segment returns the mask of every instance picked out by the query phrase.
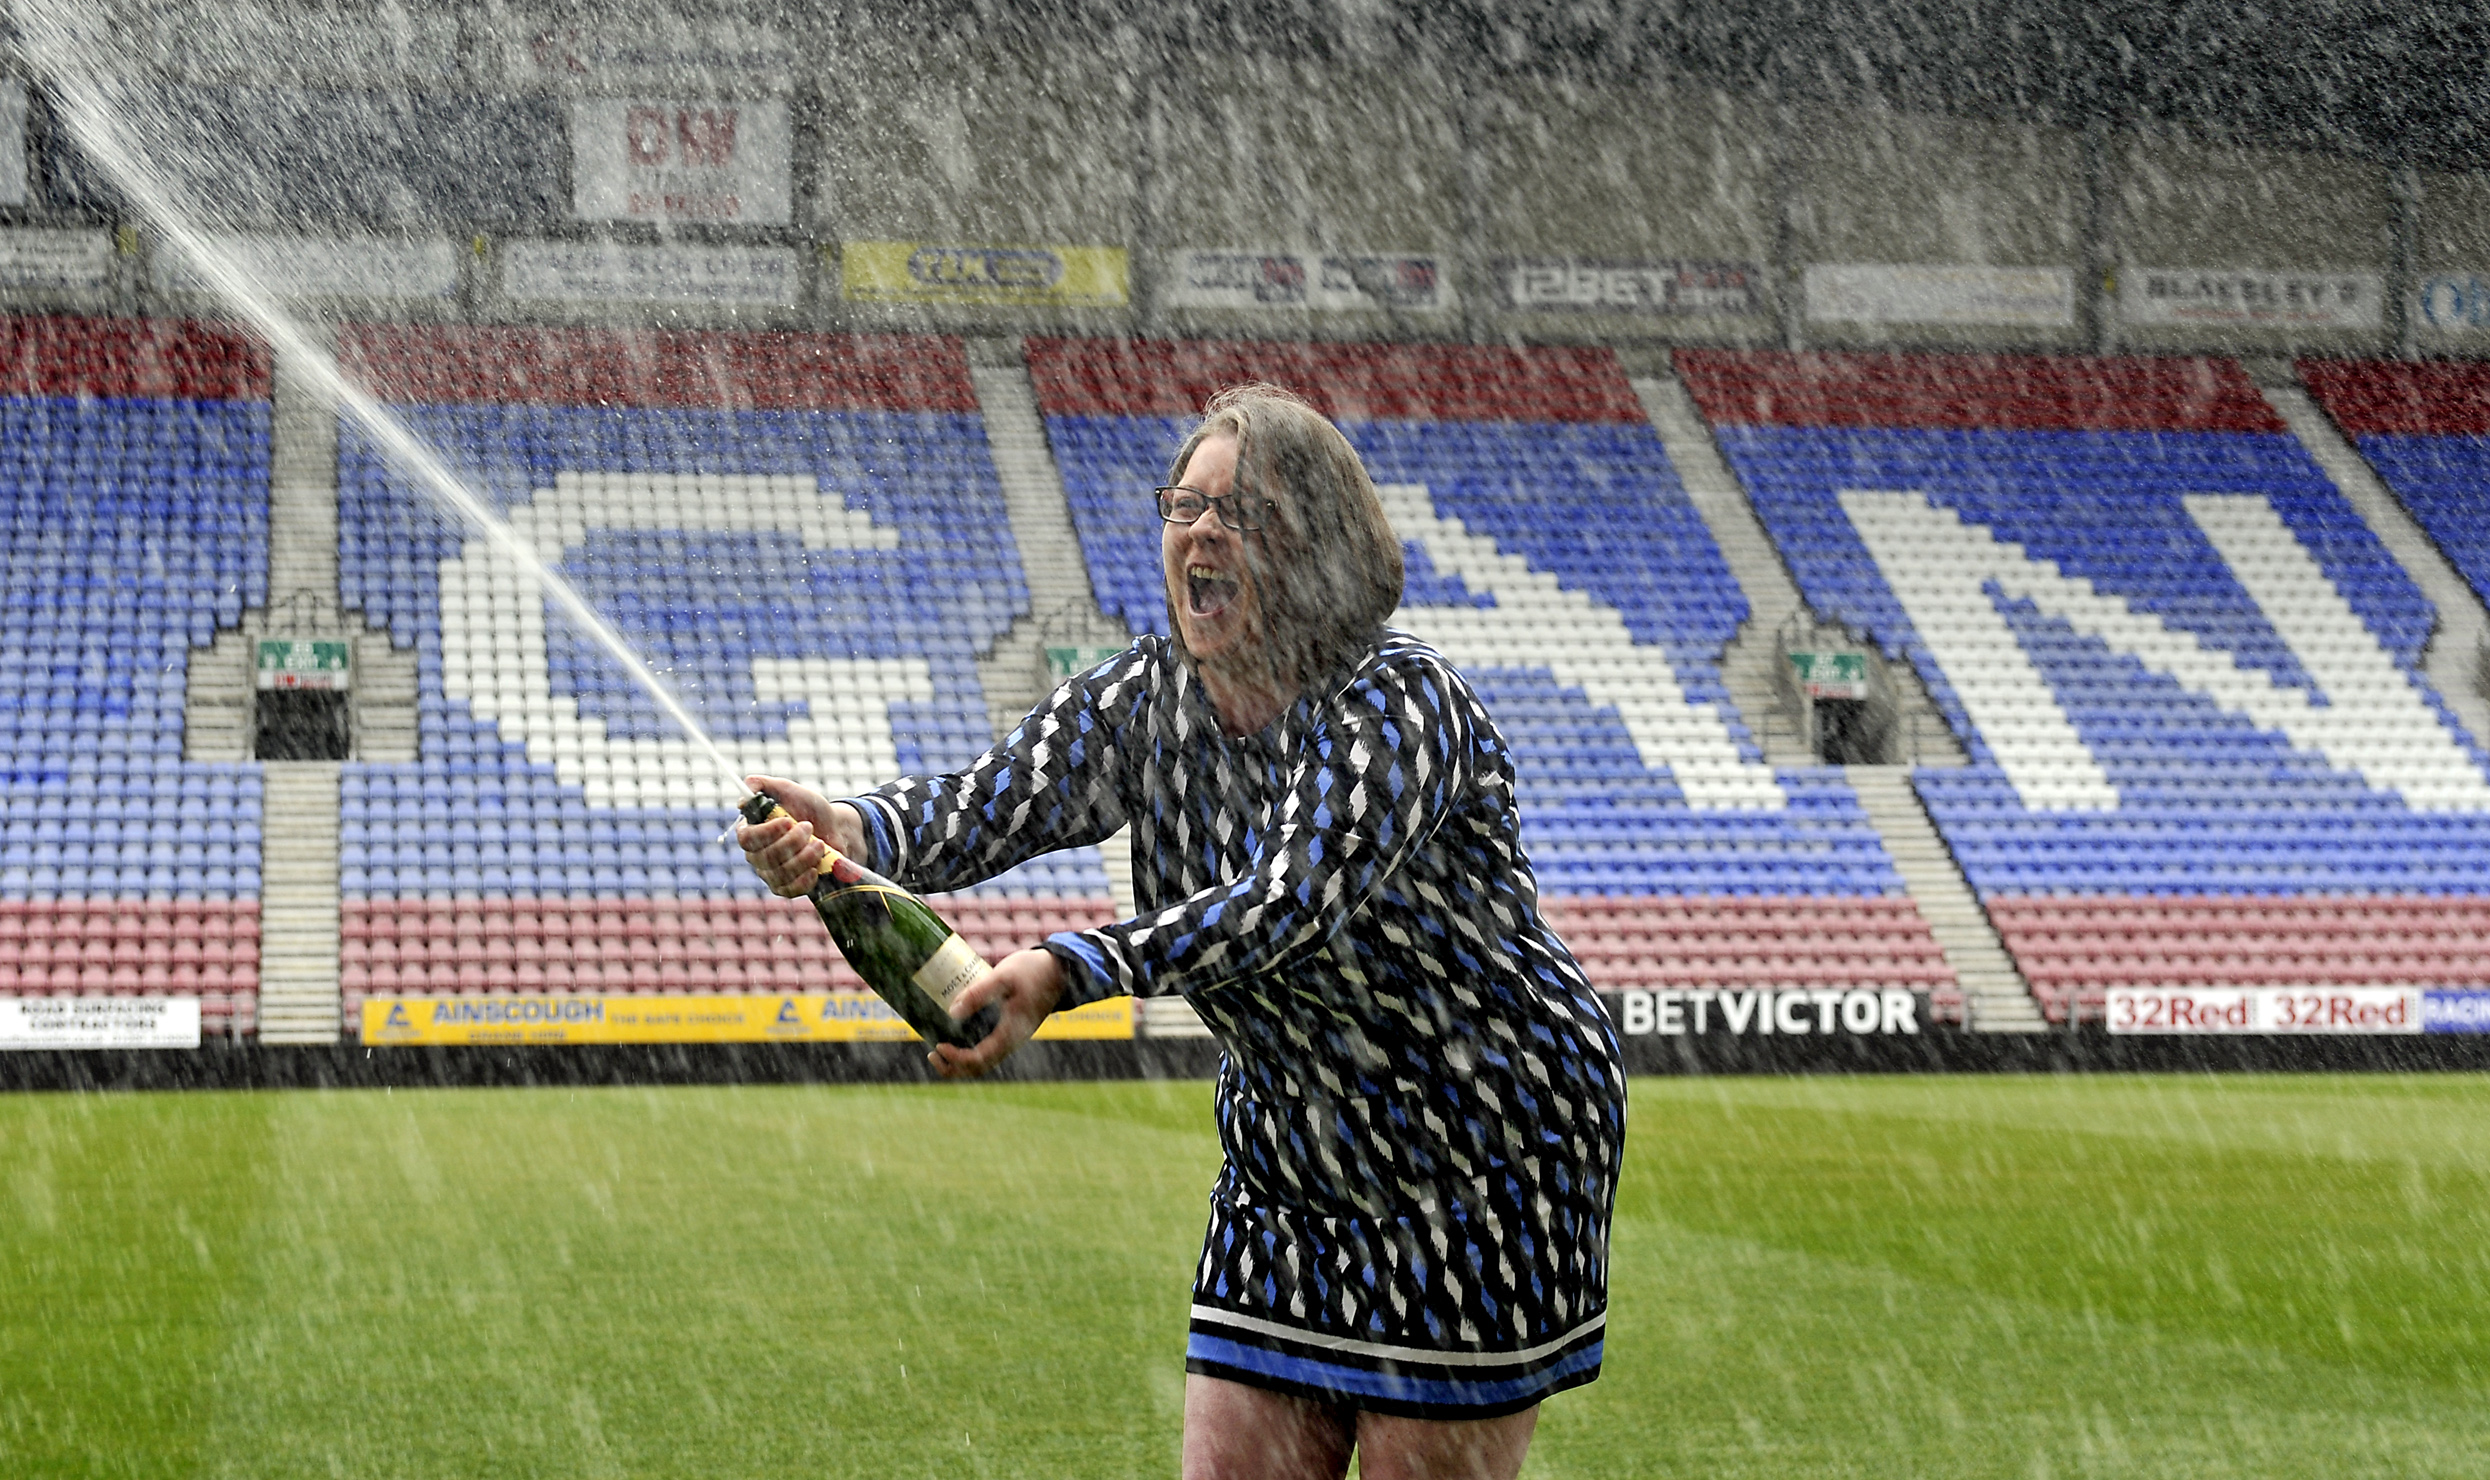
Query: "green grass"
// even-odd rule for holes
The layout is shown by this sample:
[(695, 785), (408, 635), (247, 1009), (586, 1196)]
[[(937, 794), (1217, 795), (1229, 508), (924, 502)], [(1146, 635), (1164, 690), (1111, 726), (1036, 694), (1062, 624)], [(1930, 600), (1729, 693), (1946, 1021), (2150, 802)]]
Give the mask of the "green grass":
[[(1216, 1153), (1202, 1084), (765, 1089), (0, 1097), (0, 1476), (1168, 1476), (1176, 1471), (1185, 1293)], [(2490, 1083), (2476, 1077), (1637, 1081), (1605, 1378), (1546, 1408), (1530, 1475), (2490, 1475)]]

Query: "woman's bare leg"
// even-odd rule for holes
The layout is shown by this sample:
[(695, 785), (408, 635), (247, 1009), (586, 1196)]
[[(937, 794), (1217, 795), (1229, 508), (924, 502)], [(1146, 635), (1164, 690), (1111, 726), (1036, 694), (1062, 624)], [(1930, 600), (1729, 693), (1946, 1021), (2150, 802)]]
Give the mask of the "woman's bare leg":
[(1217, 1378), (1188, 1374), (1186, 1379), (1182, 1464), (1183, 1480), (1341, 1480), (1359, 1433), (1356, 1414), (1348, 1410)]
[(1435, 1421), (1366, 1413), (1357, 1414), (1357, 1446), (1360, 1480), (1512, 1480), (1518, 1474), (1535, 1429), (1537, 1405), (1520, 1412), (1487, 1420)]

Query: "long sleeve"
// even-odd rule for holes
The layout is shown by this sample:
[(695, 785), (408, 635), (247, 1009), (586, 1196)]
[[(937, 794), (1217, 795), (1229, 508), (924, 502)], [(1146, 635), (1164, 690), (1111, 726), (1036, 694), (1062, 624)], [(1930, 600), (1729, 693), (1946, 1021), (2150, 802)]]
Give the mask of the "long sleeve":
[(1283, 783), (1265, 819), (1238, 819), (1257, 830), (1250, 868), (1234, 879), (1122, 923), (1049, 937), (1048, 948), (1087, 977), (1067, 982), (1067, 1004), (1119, 993), (1208, 992), (1277, 971), (1324, 947), (1443, 822), (1466, 783), (1473, 747), (1468, 707), (1457, 701), (1449, 672), (1430, 651), (1409, 650), (1387, 656), (1329, 699), (1301, 702)]
[(1099, 842), (1126, 820), (1118, 782), (1121, 739), (1146, 701), (1151, 669), (1138, 647), (1057, 688), (996, 745), (961, 771), (931, 777), (905, 778), (851, 799), (864, 817), (873, 848), (872, 867), (909, 889), (933, 893), (970, 886), (1045, 852)]

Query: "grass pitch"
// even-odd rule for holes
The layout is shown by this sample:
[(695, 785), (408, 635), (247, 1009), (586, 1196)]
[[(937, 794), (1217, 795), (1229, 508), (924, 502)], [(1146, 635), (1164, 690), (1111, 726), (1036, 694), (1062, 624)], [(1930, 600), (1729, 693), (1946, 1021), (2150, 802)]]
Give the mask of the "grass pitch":
[[(0, 1097), (0, 1476), (1171, 1476), (1177, 1463), (1185, 1296), (1215, 1162), (1207, 1085), (1120, 1085)], [(1616, 1240), (1607, 1375), (1545, 1408), (1531, 1476), (2490, 1475), (2490, 1083), (2476, 1077), (1637, 1081)]]

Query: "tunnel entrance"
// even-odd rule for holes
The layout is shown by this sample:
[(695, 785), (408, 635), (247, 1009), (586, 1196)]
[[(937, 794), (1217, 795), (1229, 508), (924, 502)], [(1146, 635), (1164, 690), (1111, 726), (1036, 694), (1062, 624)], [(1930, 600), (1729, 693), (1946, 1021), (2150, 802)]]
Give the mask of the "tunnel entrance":
[(257, 694), (254, 707), (252, 755), (261, 761), (342, 761), (349, 758), (351, 733), (345, 693), (339, 690), (267, 690)]
[(1838, 765), (1886, 764), (1890, 760), (1891, 711), (1866, 699), (1822, 698), (1813, 701), (1816, 753), (1824, 763)]

